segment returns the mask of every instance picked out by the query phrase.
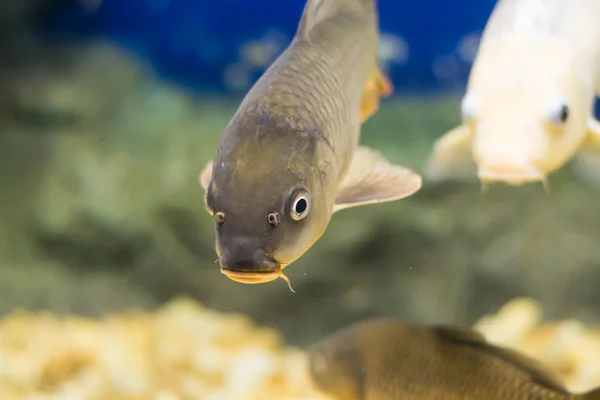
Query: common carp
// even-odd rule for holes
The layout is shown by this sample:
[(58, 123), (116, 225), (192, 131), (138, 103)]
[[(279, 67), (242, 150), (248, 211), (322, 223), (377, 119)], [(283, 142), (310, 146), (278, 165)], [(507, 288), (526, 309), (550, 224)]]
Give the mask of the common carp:
[(421, 176), (410, 169), (390, 163), (379, 152), (359, 145), (361, 124), (376, 112), (381, 98), (392, 93), (392, 85), (380, 70), (377, 60), (378, 18), (376, 0), (309, 0), (305, 6), (296, 34), (288, 47), (263, 74), (246, 95), (222, 135), (216, 156), (200, 174), (199, 180), (205, 191), (205, 203), (214, 220), (216, 235), (216, 248), (222, 273), (233, 280), (250, 284), (268, 282), (280, 277), (287, 279), (281, 270), (303, 255), (326, 230), (333, 213), (345, 208), (406, 198), (421, 188)]
[(509, 349), (492, 345), (478, 332), (449, 325), (423, 326), (405, 324), (391, 318), (374, 318), (347, 327), (308, 349), (311, 377), (322, 392), (340, 400), (600, 400), (600, 388), (585, 394), (571, 394), (555, 377), (536, 361)]

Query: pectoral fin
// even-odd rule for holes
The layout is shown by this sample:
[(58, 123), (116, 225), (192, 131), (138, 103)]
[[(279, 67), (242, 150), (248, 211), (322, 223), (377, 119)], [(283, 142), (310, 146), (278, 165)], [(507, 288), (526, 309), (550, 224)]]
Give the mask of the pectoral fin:
[(454, 180), (477, 180), (477, 167), (473, 159), (472, 152), (472, 129), (467, 125), (460, 125), (442, 136), (434, 142), (433, 150), (426, 163), (423, 174), (425, 179), (431, 181)]
[(393, 93), (393, 86), (391, 82), (377, 66), (369, 76), (365, 85), (361, 106), (360, 114), (361, 124), (376, 113), (379, 107), (381, 97), (387, 97)]
[(359, 146), (355, 152), (347, 174), (340, 184), (334, 207), (334, 212), (346, 208), (375, 203), (394, 201), (410, 196), (419, 190), (422, 184), (420, 175), (407, 168), (389, 163), (380, 153), (368, 148)]
[(207, 190), (209, 185), (212, 178), (212, 168), (213, 164), (212, 162), (208, 162), (204, 169), (200, 172), (199, 177), (199, 182), (201, 186), (202, 186), (204, 190)]
[(600, 185), (600, 123), (594, 118), (590, 118), (587, 129), (586, 138), (583, 145), (573, 159), (572, 167), (575, 175), (582, 180), (596, 185)]

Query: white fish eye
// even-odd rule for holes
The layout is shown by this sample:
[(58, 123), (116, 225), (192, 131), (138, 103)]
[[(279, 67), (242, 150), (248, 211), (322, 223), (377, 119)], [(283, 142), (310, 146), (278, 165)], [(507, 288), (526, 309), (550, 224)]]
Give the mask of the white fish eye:
[(570, 112), (569, 108), (567, 104), (561, 103), (554, 107), (554, 109), (552, 112), (552, 120), (557, 124), (562, 124), (566, 123), (569, 117)]
[(309, 194), (304, 190), (299, 190), (295, 195), (291, 207), (290, 214), (293, 219), (297, 221), (301, 220), (307, 216), (310, 211), (311, 207), (311, 202)]
[(470, 121), (474, 118), (475, 114), (475, 103), (474, 99), (472, 95), (466, 94), (463, 98), (461, 102), (461, 116), (463, 121), (466, 122)]

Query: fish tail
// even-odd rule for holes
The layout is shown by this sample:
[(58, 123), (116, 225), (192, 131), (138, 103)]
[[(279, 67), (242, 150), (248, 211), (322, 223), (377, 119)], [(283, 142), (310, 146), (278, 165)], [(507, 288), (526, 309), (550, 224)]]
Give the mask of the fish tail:
[(370, 9), (370, 8), (378, 6), (377, 5), (377, 0), (358, 0), (362, 5)]
[(304, 8), (298, 28), (297, 34), (307, 38), (310, 31), (321, 22), (330, 17), (338, 11), (340, 7), (351, 5), (355, 8), (357, 4), (361, 6), (367, 14), (375, 14), (377, 9), (377, 0), (307, 0), (306, 4)]
[(373, 15), (377, 15), (377, 0), (345, 0), (348, 1), (352, 1), (359, 4), (364, 9), (365, 13), (371, 15), (371, 18)]
[(581, 398), (583, 400), (600, 400), (600, 388), (596, 388), (596, 389), (582, 395)]
[(360, 118), (362, 124), (365, 121), (370, 117), (377, 112), (380, 102), (380, 98), (390, 96), (393, 92), (393, 84), (386, 75), (376, 66), (367, 79), (365, 86), (361, 103)]

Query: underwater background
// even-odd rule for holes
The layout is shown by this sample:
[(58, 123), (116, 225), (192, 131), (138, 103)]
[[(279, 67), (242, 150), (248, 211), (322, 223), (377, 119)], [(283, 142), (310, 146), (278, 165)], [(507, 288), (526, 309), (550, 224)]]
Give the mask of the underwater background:
[[(425, 184), (420, 192), (402, 201), (351, 209), (336, 214), (324, 236), (300, 259), (285, 269), (297, 293), (291, 293), (282, 280), (260, 285), (234, 283), (219, 272), (215, 251), (212, 220), (205, 209), (197, 174), (214, 155), (222, 131), (249, 87), (292, 39), (304, 0), (202, 1), (198, 0), (13, 0), (0, 4), (0, 313), (20, 308), (95, 316), (133, 308), (152, 309), (183, 293), (217, 310), (249, 314), (260, 324), (281, 330), (289, 344), (304, 345), (357, 320), (376, 315), (393, 315), (414, 323), (454, 322), (468, 325), (515, 297), (526, 296), (539, 300), (549, 318), (577, 318), (591, 324), (600, 323), (600, 245), (600, 190), (575, 179), (567, 167), (550, 177), (550, 192), (535, 184), (516, 188), (496, 184), (483, 196), (477, 183)], [(434, 140), (460, 122), (459, 103), (481, 33), (495, 0), (439, 0), (407, 1), (379, 0), (382, 37), (379, 57), (395, 86), (396, 95), (383, 101), (380, 111), (363, 126), (362, 143), (380, 150), (392, 161), (421, 171)]]

